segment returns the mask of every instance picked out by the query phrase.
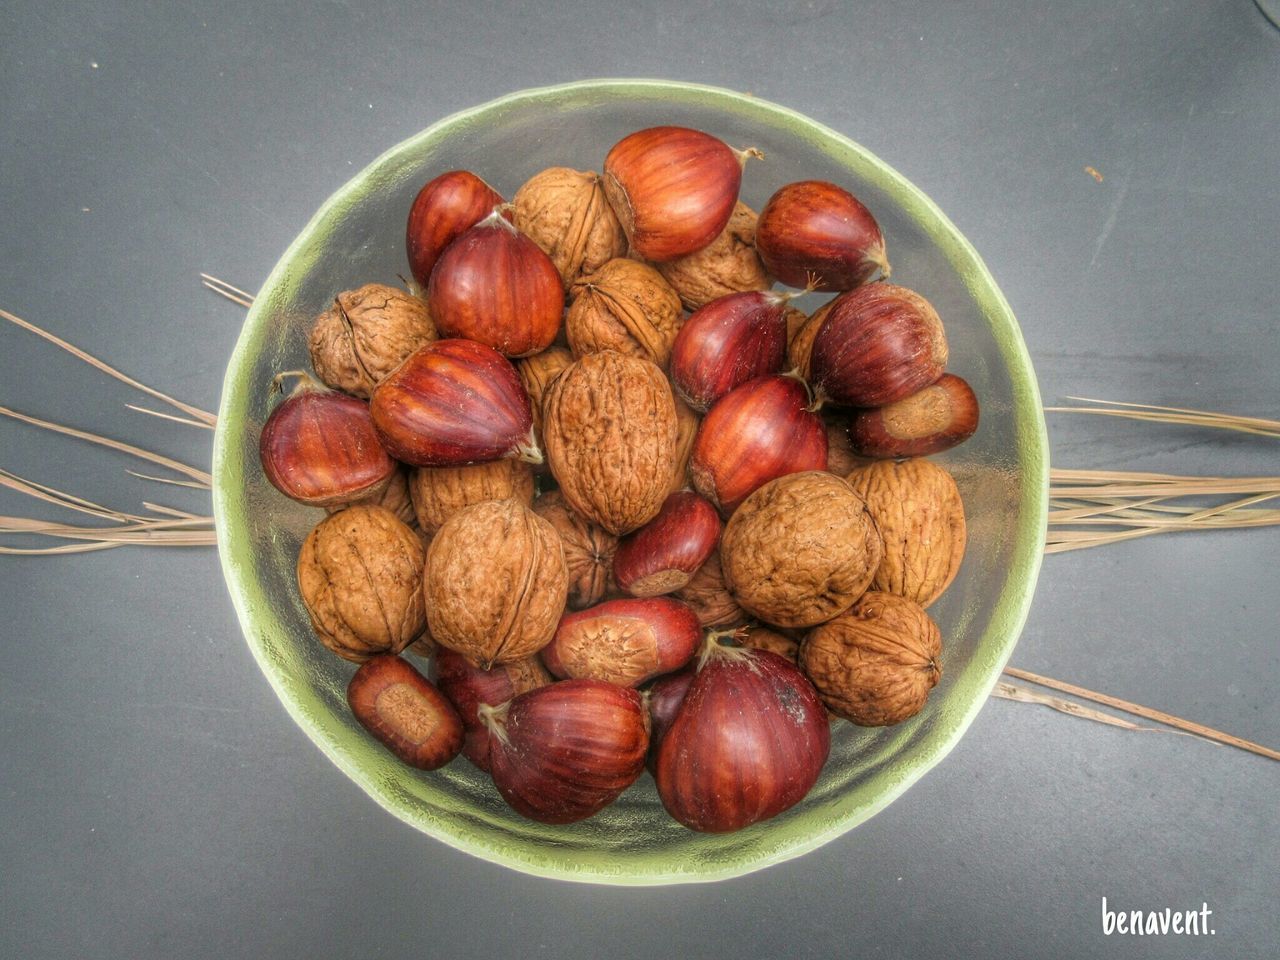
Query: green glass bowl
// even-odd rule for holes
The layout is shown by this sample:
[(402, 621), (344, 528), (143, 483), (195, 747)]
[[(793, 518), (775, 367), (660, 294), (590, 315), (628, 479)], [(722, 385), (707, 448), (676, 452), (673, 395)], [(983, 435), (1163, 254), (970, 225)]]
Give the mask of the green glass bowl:
[[(248, 644), (287, 711), (327, 757), (391, 813), (437, 839), (489, 861), (541, 876), (614, 884), (655, 884), (714, 880), (743, 874), (813, 850), (882, 810), (952, 748), (982, 706), (1012, 650), (1030, 604), (1042, 554), (1047, 502), (1047, 440), (1033, 369), (1011, 310), (976, 252), (934, 204), (907, 180), (851, 140), (791, 110), (731, 91), (680, 83), (606, 79), (523, 91), (442, 120), (379, 157), (327, 201), (276, 264), (250, 311), (226, 373), (214, 451), (214, 508), (223, 568)], [(269, 410), (268, 386), (274, 372), (307, 365), (306, 334), (312, 319), (342, 289), (407, 274), (403, 223), (420, 185), (444, 170), (476, 170), (508, 198), (529, 175), (554, 164), (598, 170), (609, 147), (631, 130), (659, 124), (687, 125), (710, 132), (736, 147), (757, 146), (767, 157), (747, 165), (742, 196), (756, 210), (779, 185), (797, 179), (827, 179), (846, 186), (868, 205), (883, 227), (895, 279), (930, 298), (944, 319), (951, 347), (951, 369), (971, 382), (982, 404), (981, 428), (971, 440), (942, 458), (960, 483), (968, 515), (969, 547), (959, 577), (930, 611), (944, 632), (943, 676), (920, 715), (889, 729), (861, 729), (840, 721), (833, 729), (832, 754), (816, 787), (803, 802), (772, 820), (729, 835), (690, 832), (666, 816), (647, 774), (606, 811), (581, 824), (551, 827), (523, 820), (507, 808), (486, 776), (462, 759), (429, 774), (400, 765), (353, 720), (343, 697), (353, 666), (327, 652), (313, 637), (296, 588), (294, 566), (301, 540), (322, 515), (280, 497), (264, 479), (257, 453), (260, 428)]]

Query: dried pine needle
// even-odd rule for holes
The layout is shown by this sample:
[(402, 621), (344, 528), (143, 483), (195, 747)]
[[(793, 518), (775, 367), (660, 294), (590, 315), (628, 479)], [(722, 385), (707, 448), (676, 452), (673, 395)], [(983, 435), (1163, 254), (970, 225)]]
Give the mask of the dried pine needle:
[(206, 273), (201, 273), (200, 275), (203, 286), (225, 298), (246, 308), (250, 307), (256, 299), (253, 295), (220, 279)]
[(1094, 407), (1045, 407), (1046, 412), (1077, 413), (1117, 417), (1143, 421), (1209, 427), (1280, 438), (1280, 421), (1183, 408), (1076, 397), (1072, 396), (1066, 399), (1098, 405)]

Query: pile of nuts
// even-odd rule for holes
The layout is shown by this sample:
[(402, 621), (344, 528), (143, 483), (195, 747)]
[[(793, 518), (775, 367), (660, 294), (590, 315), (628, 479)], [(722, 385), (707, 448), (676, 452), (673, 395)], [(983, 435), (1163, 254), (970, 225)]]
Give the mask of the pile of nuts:
[[(473, 172), (448, 171), (423, 186), (408, 216), (409, 291), (374, 283), (338, 294), (310, 331), (312, 375), (291, 370), (299, 384), (266, 420), (259, 449), (266, 478), (289, 498), (330, 511), (301, 545), (297, 584), (319, 641), (336, 655), (359, 664), (347, 692), (356, 719), (403, 762), (430, 771), (464, 753), (518, 813), (544, 823), (569, 823), (594, 815), (649, 769), (668, 813), (690, 829), (724, 833), (767, 819), (798, 803), (820, 776), (837, 717), (865, 726), (896, 724), (919, 712), (940, 676), (941, 632), (925, 611), (955, 578), (965, 550), (964, 510), (952, 476), (925, 457), (966, 440), (977, 428), (977, 401), (965, 380), (948, 373), (943, 323), (924, 296), (890, 282), (884, 240), (873, 216), (850, 192), (820, 180), (783, 185), (758, 215), (738, 199), (743, 165), (749, 156), (698, 130), (661, 126), (627, 135), (608, 152), (601, 174), (554, 167), (531, 177), (509, 203)], [(789, 303), (810, 290), (838, 294), (809, 317)], [(400, 654), (408, 651), (430, 660), (430, 679)]]

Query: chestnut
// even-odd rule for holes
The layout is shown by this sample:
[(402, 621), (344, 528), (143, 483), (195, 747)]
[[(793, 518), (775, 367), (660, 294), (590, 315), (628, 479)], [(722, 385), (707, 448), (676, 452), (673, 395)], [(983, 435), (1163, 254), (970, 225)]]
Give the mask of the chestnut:
[(699, 427), (690, 463), (690, 471), (694, 487), (728, 516), (745, 498), (764, 484), (786, 474), (827, 468), (827, 434), (821, 418), (813, 411), (805, 382), (787, 374), (756, 378), (734, 389), (713, 406)]
[(963, 378), (946, 372), (933, 384), (901, 400), (883, 407), (855, 412), (850, 422), (849, 435), (853, 451), (862, 456), (887, 459), (926, 456), (944, 451), (965, 441), (975, 433), (979, 423), (979, 405), (973, 390)]
[(373, 423), (385, 448), (396, 459), (415, 466), (454, 466), (512, 457), (538, 464), (543, 459), (533, 437), (531, 404), (513, 365), (493, 348), (469, 340), (449, 339), (436, 341), (416, 351), (379, 383), (369, 404)]
[(285, 377), (299, 376), (298, 386), (267, 418), (260, 437), (259, 452), (264, 474), (278, 491), (299, 502), (314, 506), (342, 506), (381, 493), (396, 470), (396, 465), (379, 441), (367, 402), (330, 389), (302, 370), (277, 374), (271, 390), (276, 391)]
[(550, 643), (541, 650), (541, 657), (548, 670), (557, 677), (601, 679), (621, 686), (634, 687), (656, 676), (678, 669), (688, 662), (696, 651), (702, 636), (701, 626), (693, 609), (681, 601), (666, 596), (640, 599), (625, 598), (606, 601), (582, 611), (567, 613), (562, 617)]
[(646, 260), (667, 261), (690, 254), (712, 243), (726, 227), (737, 201), (746, 156), (760, 156), (758, 151), (737, 152), (710, 134), (680, 126), (659, 126), (633, 132), (614, 145), (606, 156), (602, 183), (607, 198), (636, 254)]
[(475, 174), (466, 170), (455, 170), (440, 175), (422, 186), (411, 207), (406, 228), (406, 246), (410, 269), (420, 288), (425, 289), (438, 258), (453, 241), (492, 212), (495, 207), (504, 203), (502, 196)]
[(735, 387), (753, 378), (780, 372), (786, 359), (787, 337), (786, 304), (795, 294), (752, 291), (723, 296), (694, 311), (683, 324), (673, 343), (670, 366), (670, 374), (676, 394), (698, 412), (704, 412), (717, 400)]
[(731, 832), (772, 817), (799, 803), (815, 783), (829, 754), (830, 734), (826, 712), (812, 684), (795, 665), (773, 652), (742, 647), (721, 646), (713, 634), (707, 639), (696, 673), (659, 743), (653, 772), (662, 804), (684, 826), (703, 832)]
[(894, 403), (937, 381), (944, 371), (949, 354), (943, 326), (933, 306), (923, 296), (902, 286), (879, 282), (854, 289), (834, 299), (811, 347), (810, 362), (811, 380), (819, 398), (855, 407), (877, 407)]
[(691, 664), (680, 670), (658, 677), (643, 691), (650, 718), (650, 741), (646, 765), (652, 774), (656, 764), (656, 759), (662, 740), (674, 719), (696, 674), (696, 666)]
[(594, 815), (617, 798), (642, 773), (648, 744), (648, 716), (638, 691), (595, 679), (573, 679), (528, 691), (499, 706), (480, 705), (478, 715), (489, 731), (491, 775), (500, 794), (515, 811), (530, 819), (549, 824), (572, 823)]
[(526, 691), (549, 684), (553, 680), (536, 656), (499, 665), (490, 670), (483, 670), (473, 665), (462, 655), (445, 647), (439, 647), (435, 653), (432, 670), (433, 678), (438, 688), (458, 711), (464, 730), (461, 752), (481, 770), (489, 772), (489, 730), (479, 719), (478, 710), (481, 704), (497, 706)]
[(680, 491), (669, 495), (655, 518), (620, 541), (613, 560), (613, 578), (623, 591), (635, 597), (650, 597), (671, 593), (683, 588), (715, 549), (720, 539), (720, 520), (714, 506), (698, 494), (688, 491)]
[(835, 184), (824, 181), (799, 181), (782, 186), (768, 200), (758, 219), (755, 239), (756, 249), (770, 274), (789, 286), (828, 291), (849, 290), (865, 282), (878, 270), (882, 278), (889, 278), (890, 272), (882, 232), (869, 210), (853, 195)]
[(565, 293), (559, 271), (547, 254), (496, 210), (456, 239), (441, 255), (431, 275), (427, 294), (432, 316), (440, 336), (463, 338), (480, 342), (511, 358), (536, 354), (551, 345), (560, 329)]
[(432, 684), (407, 662), (395, 654), (378, 654), (365, 661), (355, 673), (348, 685), (347, 698), (352, 713), (361, 724), (403, 762), (420, 769), (433, 770), (449, 762), (460, 750), (463, 740), (463, 724), (455, 708)]

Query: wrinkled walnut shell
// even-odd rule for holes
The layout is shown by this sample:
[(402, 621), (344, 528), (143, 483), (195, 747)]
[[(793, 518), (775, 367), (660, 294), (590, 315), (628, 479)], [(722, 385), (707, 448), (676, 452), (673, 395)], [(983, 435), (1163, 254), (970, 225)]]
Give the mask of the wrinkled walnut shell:
[(535, 439), (539, 448), (542, 449), (542, 409), (544, 396), (551, 383), (574, 359), (572, 352), (566, 347), (552, 346), (542, 352), (519, 360), (516, 364), (516, 368), (530, 401)]
[(344, 659), (359, 663), (381, 652), (399, 653), (425, 629), (422, 575), (425, 553), (416, 533), (381, 506), (352, 505), (322, 520), (304, 540), (297, 563), (299, 591), (315, 631), (324, 645)]
[(309, 347), (313, 367), (319, 379), (329, 386), (368, 400), (376, 384), (413, 352), (436, 339), (437, 335), (426, 302), (397, 288), (381, 284), (368, 284), (359, 288), (338, 294), (335, 303), (317, 317), (310, 332)]
[(632, 259), (614, 258), (596, 271), (579, 279), (570, 290), (574, 298), (565, 317), (566, 336), (576, 358), (607, 350), (650, 360), (665, 369), (669, 361), (672, 345), (682, 323), (682, 310), (679, 296), (653, 267)]
[(597, 525), (582, 518), (569, 507), (560, 491), (554, 490), (540, 494), (533, 506), (533, 511), (551, 523), (561, 540), (565, 558), (568, 580), (567, 606), (571, 609), (578, 610), (595, 604), (603, 598), (608, 586), (618, 539)]
[(884, 555), (872, 581), (872, 589), (902, 596), (926, 607), (933, 603), (953, 581), (962, 562), (966, 544), (966, 527), (963, 504), (955, 482), (947, 470), (923, 458), (904, 461), (877, 461), (853, 471), (847, 480), (865, 501), (884, 542)]
[(720, 547), (726, 585), (742, 608), (767, 623), (785, 627), (803, 627), (825, 622), (849, 607), (867, 588), (882, 559), (882, 543), (864, 502), (843, 479), (827, 472), (810, 471), (782, 476), (757, 489), (737, 508), (726, 526)]
[(334, 505), (325, 508), (327, 513), (332, 514), (350, 505), (380, 506), (389, 510), (400, 520), (416, 530), (418, 526), (409, 490), (407, 469), (401, 465), (396, 469), (383, 489), (374, 494), (350, 504)]
[(433, 534), (453, 515), (468, 506), (490, 500), (515, 499), (527, 507), (532, 504), (534, 493), (533, 470), (527, 462), (510, 459), (505, 459), (484, 463), (455, 467), (418, 468), (411, 471), (410, 492), (418, 524), (426, 533)]
[(919, 604), (891, 594), (869, 591), (849, 611), (810, 632), (800, 648), (800, 666), (816, 687), (820, 697), (832, 712), (861, 726), (884, 726), (898, 723), (918, 713), (940, 677), (941, 633)]
[(514, 222), (517, 228), (536, 243), (554, 263), (566, 286), (597, 270), (611, 259), (622, 256), (626, 248), (626, 238), (622, 227), (607, 200), (598, 174), (554, 166), (534, 175), (516, 193), (514, 199)]
[(685, 307), (692, 311), (720, 297), (741, 292), (770, 289), (772, 282), (755, 248), (755, 230), (757, 214), (743, 202), (738, 201), (726, 227), (710, 245), (683, 257), (653, 265), (676, 291)]
[(699, 417), (695, 411), (681, 400), (673, 395), (676, 410), (677, 430), (672, 478), (668, 492), (676, 492), (688, 488), (690, 484), (689, 467), (700, 421)]
[(725, 585), (719, 547), (696, 572), (688, 584), (676, 592), (675, 596), (687, 603), (694, 611), (702, 626), (708, 628), (723, 628), (739, 626), (747, 621), (747, 615), (730, 593)]
[(565, 605), (568, 578), (560, 538), (549, 523), (515, 500), (486, 501), (464, 508), (444, 522), (427, 551), (424, 579), (428, 626), (436, 643), (454, 650), (482, 669), (533, 655), (550, 641)]
[(611, 351), (586, 355), (561, 372), (544, 397), (544, 439), (547, 462), (568, 503), (579, 514), (617, 536), (628, 532), (655, 517), (666, 497), (675, 468), (676, 414), (671, 387), (660, 369), (651, 362)]

